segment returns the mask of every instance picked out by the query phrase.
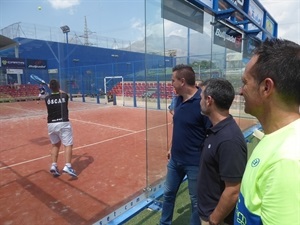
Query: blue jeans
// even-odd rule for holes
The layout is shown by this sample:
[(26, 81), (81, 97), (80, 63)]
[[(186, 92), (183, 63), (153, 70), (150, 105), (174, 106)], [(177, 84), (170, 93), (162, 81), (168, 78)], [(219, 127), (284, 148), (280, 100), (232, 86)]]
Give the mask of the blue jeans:
[(190, 225), (199, 225), (201, 224), (198, 213), (197, 204), (197, 179), (199, 168), (198, 166), (187, 166), (174, 162), (171, 157), (167, 167), (167, 172), (166, 181), (164, 189), (164, 196), (163, 194), (164, 199), (162, 209), (162, 213), (160, 221), (160, 225), (171, 225), (172, 223), (173, 214), (175, 203), (176, 195), (178, 191), (184, 177), (187, 176), (188, 187), (192, 208), (192, 212), (190, 220)]

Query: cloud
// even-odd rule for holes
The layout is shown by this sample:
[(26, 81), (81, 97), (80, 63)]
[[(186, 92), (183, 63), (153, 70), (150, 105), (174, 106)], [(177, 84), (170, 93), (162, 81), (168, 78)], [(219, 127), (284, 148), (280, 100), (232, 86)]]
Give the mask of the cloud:
[[(281, 38), (288, 39), (297, 43), (300, 44), (300, 0), (284, 0), (286, 1), (278, 0), (260, 0), (260, 2), (278, 24), (278, 37)], [(182, 37), (186, 37), (186, 29), (169, 21), (165, 20), (165, 32), (167, 37), (171, 35), (176, 35)], [(210, 30), (207, 30), (208, 26), (204, 26), (204, 33), (210, 34)], [(206, 19), (210, 17), (205, 17)]]
[[(260, 0), (260, 2), (278, 24), (278, 37), (281, 38), (288, 39), (297, 43), (300, 44), (300, 0)], [(182, 26), (172, 22), (168, 20), (164, 20), (164, 26), (165, 36), (168, 37), (175, 35), (181, 37), (187, 37), (187, 32), (186, 28)], [(153, 14), (153, 22), (147, 24), (147, 35), (161, 36), (163, 30), (160, 11)], [(144, 35), (144, 31), (145, 27), (144, 21), (135, 18), (131, 20), (131, 27), (137, 31), (139, 39)], [(209, 26), (204, 26), (204, 33), (210, 35), (211, 33)], [(206, 25), (212, 17), (204, 16)]]
[(187, 28), (172, 22), (168, 20), (165, 20), (164, 24), (165, 32), (166, 36), (168, 37), (173, 35), (183, 37), (187, 37)]
[(48, 1), (54, 9), (66, 9), (71, 8), (70, 11), (71, 9), (70, 13), (72, 14), (73, 10), (72, 11), (72, 7), (76, 6), (80, 4), (80, 0), (48, 0)]
[(134, 36), (133, 38), (137, 40), (142, 40), (144, 37), (145, 26), (144, 21), (143, 21), (140, 19), (136, 18), (132, 18), (130, 21), (131, 25), (130, 25), (133, 31)]
[(274, 0), (261, 0), (260, 2), (275, 20), (278, 24), (278, 37), (281, 38), (288, 39), (297, 43), (300, 44), (300, 1), (298, 0), (288, 0), (284, 1)]
[(133, 18), (129, 21), (131, 22), (131, 26), (132, 28), (137, 30), (140, 31), (144, 31), (145, 26), (144, 25), (144, 21), (140, 20), (142, 19)]

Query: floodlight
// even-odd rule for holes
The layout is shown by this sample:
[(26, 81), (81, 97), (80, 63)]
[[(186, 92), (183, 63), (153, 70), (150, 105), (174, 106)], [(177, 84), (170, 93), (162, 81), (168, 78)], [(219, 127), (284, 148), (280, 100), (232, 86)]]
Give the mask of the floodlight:
[(63, 33), (67, 33), (71, 31), (70, 30), (69, 26), (65, 25), (60, 27), (63, 32)]

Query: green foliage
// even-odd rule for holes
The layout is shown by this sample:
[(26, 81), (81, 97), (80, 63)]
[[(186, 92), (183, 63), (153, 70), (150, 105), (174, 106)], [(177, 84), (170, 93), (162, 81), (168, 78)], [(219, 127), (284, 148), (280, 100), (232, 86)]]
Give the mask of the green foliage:
[(218, 68), (217, 64), (214, 63), (214, 62), (207, 60), (201, 60), (200, 62), (198, 61), (194, 61), (191, 65), (195, 71), (198, 71), (199, 67), (200, 64), (200, 69), (203, 70), (212, 69), (216, 69)]
[[(179, 225), (188, 224), (190, 219), (191, 212), (191, 208), (189, 196), (188, 191), (187, 182), (183, 182), (178, 192), (176, 200), (172, 225)], [(161, 211), (152, 211), (148, 209), (145, 209), (137, 215), (123, 225), (155, 225), (159, 224), (160, 217), (161, 215)], [(164, 200), (162, 198), (158, 200), (160, 201)]]

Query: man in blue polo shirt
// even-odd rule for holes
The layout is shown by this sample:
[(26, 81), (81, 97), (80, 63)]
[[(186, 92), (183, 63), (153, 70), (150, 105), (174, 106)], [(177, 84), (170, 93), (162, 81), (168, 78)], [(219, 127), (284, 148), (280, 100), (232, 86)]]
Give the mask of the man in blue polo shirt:
[(203, 83), (200, 106), (201, 104), (202, 113), (208, 116), (213, 125), (207, 132), (207, 136), (204, 142), (202, 151), (198, 181), (198, 207), (202, 225), (233, 225), (234, 211), (235, 205), (237, 201), (240, 185), (247, 161), (247, 147), (242, 132), (234, 119), (229, 113), (229, 109), (235, 97), (235, 92), (233, 87), (230, 82), (224, 79), (217, 78), (207, 80)]
[(172, 84), (178, 96), (174, 110), (173, 121), (173, 128), (172, 145), (170, 150), (167, 155), (169, 160), (167, 167), (167, 171), (166, 182), (164, 192), (164, 199), (161, 218), (160, 225), (170, 225), (172, 222), (173, 213), (175, 202), (177, 192), (184, 177), (187, 176), (188, 185), (192, 208), (192, 213), (190, 221), (190, 225), (200, 225), (200, 222), (197, 210), (197, 177), (199, 169), (199, 163), (202, 143), (205, 137), (206, 129), (211, 126), (209, 119), (205, 116), (201, 114), (200, 103), (200, 95), (201, 89), (198, 89), (195, 84), (195, 73), (191, 67), (186, 65), (178, 65), (173, 68), (172, 80)]

